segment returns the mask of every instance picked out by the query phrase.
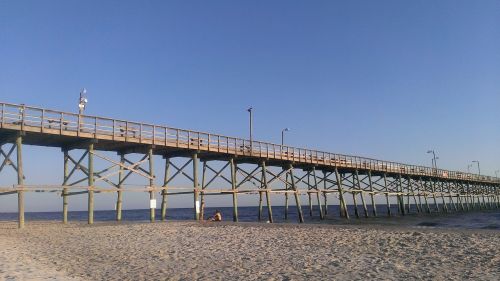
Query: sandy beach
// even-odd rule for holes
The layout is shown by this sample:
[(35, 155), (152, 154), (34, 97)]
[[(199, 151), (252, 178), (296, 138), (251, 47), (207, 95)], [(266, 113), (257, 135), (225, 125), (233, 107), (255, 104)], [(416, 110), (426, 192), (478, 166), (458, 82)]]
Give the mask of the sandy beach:
[(286, 224), (169, 222), (165, 223), (98, 223), (92, 226), (76, 222), (65, 225), (55, 222), (30, 222), (25, 229), (17, 230), (15, 222), (0, 222), (0, 279), (5, 280), (224, 280), (350, 280), (354, 279), (413, 280), (419, 279), (430, 280), (498, 280), (500, 273), (500, 232), (490, 230), (468, 230), (419, 228), (402, 226)]

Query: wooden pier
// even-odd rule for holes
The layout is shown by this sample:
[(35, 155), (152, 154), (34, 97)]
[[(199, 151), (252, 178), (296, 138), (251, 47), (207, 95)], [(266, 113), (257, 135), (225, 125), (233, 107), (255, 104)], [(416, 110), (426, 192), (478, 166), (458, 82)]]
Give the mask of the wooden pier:
[[(2, 158), (0, 172), (10, 166), (17, 172), (17, 181), (11, 186), (0, 188), (0, 195), (17, 194), (18, 200), (19, 227), (24, 227), (24, 192), (61, 192), (63, 211), (63, 223), (68, 221), (68, 197), (86, 193), (88, 202), (88, 223), (93, 224), (94, 200), (95, 193), (111, 192), (116, 193), (116, 220), (122, 220), (123, 192), (148, 192), (150, 201), (150, 220), (155, 221), (156, 195), (161, 197), (161, 220), (166, 219), (167, 199), (174, 195), (193, 194), (193, 216), (196, 221), (202, 218), (205, 195), (226, 195), (231, 197), (233, 208), (233, 221), (238, 221), (238, 195), (259, 194), (258, 220), (264, 218), (273, 223), (272, 200), (273, 196), (283, 196), (285, 200), (285, 217), (288, 217), (288, 205), (290, 200), (294, 201), (299, 222), (304, 222), (305, 217), (300, 200), (302, 195), (307, 195), (310, 217), (316, 208), (318, 217), (324, 219), (328, 214), (328, 200), (337, 200), (340, 207), (340, 216), (347, 218), (378, 216), (376, 195), (382, 197), (387, 211), (385, 215), (393, 215), (390, 206), (395, 199), (399, 214), (467, 211), (500, 208), (500, 178), (493, 177), (332, 153), (181, 129), (142, 123), (70, 113), (15, 104), (1, 103), (0, 152)], [(23, 162), (22, 145), (29, 145), (61, 148), (64, 164), (64, 182), (51, 185), (28, 185), (24, 184)], [(154, 173), (154, 155), (163, 155), (164, 174), (161, 185), (157, 183), (157, 177)], [(133, 174), (145, 179), (144, 185), (127, 185), (127, 178)], [(183, 177), (191, 182), (192, 186), (177, 186), (173, 184), (173, 179)], [(96, 172), (94, 161), (101, 161), (108, 164), (107, 168)], [(349, 213), (347, 200), (350, 196), (354, 207), (354, 214)], [(141, 154), (140, 161), (131, 161), (130, 154)], [(215, 180), (224, 181), (225, 187), (213, 187)], [(103, 151), (116, 152), (115, 158), (104, 155)], [(76, 173), (83, 173), (83, 178), (75, 179)], [(267, 207), (267, 215), (262, 214), (264, 203)]]

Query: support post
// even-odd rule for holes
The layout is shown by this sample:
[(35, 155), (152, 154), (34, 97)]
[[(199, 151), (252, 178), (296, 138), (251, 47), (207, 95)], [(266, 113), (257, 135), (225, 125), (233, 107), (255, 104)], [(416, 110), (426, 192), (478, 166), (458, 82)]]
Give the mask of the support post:
[(439, 206), (437, 202), (437, 200), (435, 194), (436, 190), (435, 192), (435, 184), (433, 180), (431, 179), (429, 179), (431, 184), (432, 192), (433, 199), (436, 211), (437, 212), (439, 213)]
[[(261, 190), (259, 190), (259, 200), (258, 217), (258, 221), (261, 221), (262, 219), (263, 200), (263, 191)], [(260, 189), (264, 188), (264, 185), (263, 180), (264, 174), (262, 174), (261, 177), (261, 182)]]
[(205, 219), (205, 191), (206, 185), (205, 187), (206, 182), (206, 178), (207, 162), (203, 160), (202, 175), (201, 189), (200, 200), (201, 204), (200, 205), (200, 214), (199, 219), (202, 221), (206, 220)]
[(421, 184), (420, 182), (417, 184), (416, 184), (418, 200), (418, 203), (420, 212), (424, 212), (422, 205), (421, 192), (420, 188)]
[(237, 168), (233, 158), (230, 159), (231, 173), (231, 178), (232, 188), (233, 194), (232, 192), (233, 204), (233, 222), (238, 222), (238, 210), (237, 191), (237, 187), (236, 168)]
[(261, 163), (262, 169), (262, 181), (266, 190), (266, 200), (268, 211), (268, 219), (270, 223), (273, 223), (273, 219), (271, 203), (269, 188), (267, 180), (267, 170), (266, 166), (265, 161), (262, 161), (262, 165)]
[[(420, 207), (417, 201), (417, 199), (415, 195), (415, 191), (413, 187), (411, 178), (412, 177), (408, 176), (408, 187), (407, 185), (408, 191), (408, 198), (409, 198), (411, 192), (415, 205), (415, 206), (417, 213), (420, 213), (421, 211)], [(410, 201), (408, 200), (408, 213), (409, 213), (411, 209), (410, 208)]]
[(116, 220), (120, 222), (122, 219), (122, 209), (123, 193), (122, 189), (123, 187), (124, 175), (125, 155), (122, 153), (120, 153), (120, 164), (118, 176), (118, 189), (117, 193), (116, 212)]
[(67, 225), (68, 219), (68, 195), (67, 197), (68, 191), (67, 185), (68, 177), (68, 167), (69, 157), (68, 152), (69, 151), (65, 150), (63, 151), (64, 157), (64, 166), (63, 171), (64, 169), (63, 188), (62, 194), (63, 200), (63, 223)]
[(361, 188), (361, 183), (359, 179), (359, 174), (358, 170), (355, 171), (357, 184), (359, 190), (361, 190), (360, 194), (362, 202), (365, 218), (368, 218), (368, 212), (366, 203), (364, 197), (364, 189)]
[(167, 199), (167, 187), (169, 178), (170, 162), (170, 158), (166, 158), (165, 165), (164, 178), (164, 182), (162, 186), (165, 189), (162, 189), (162, 195), (161, 214), (161, 220), (164, 221), (166, 220)]
[(262, 219), (263, 202), (263, 195), (261, 190), (259, 190), (259, 201), (258, 214), (257, 218), (258, 216), (258, 221), (261, 221)]
[(289, 175), (289, 171), (287, 171), (285, 177), (285, 202), (284, 219), (287, 220), (288, 220), (288, 214), (289, 204), (288, 187), (289, 183), (288, 181)]
[(194, 218), (197, 222), (199, 220), (200, 208), (199, 196), (198, 185), (198, 157), (197, 153), (193, 153), (192, 155), (193, 169), (193, 184), (194, 214)]
[(323, 194), (324, 202), (324, 216), (325, 218), (328, 213), (328, 209), (327, 194), (326, 189), (327, 191), (327, 171), (324, 171), (323, 169), (323, 182), (324, 190)]
[[(426, 183), (422, 183), (422, 179), (423, 178), (419, 177), (419, 185), (424, 188), (424, 200), (426, 208), (427, 213), (431, 213), (431, 212), (427, 197), (427, 185)], [(420, 193), (420, 188), (419, 191)]]
[(309, 214), (311, 218), (313, 215), (312, 194), (311, 196), (311, 194), (310, 175), (310, 171), (307, 171), (307, 184), (308, 194), (307, 192), (308, 197), (309, 209)]
[(90, 143), (88, 147), (88, 187), (89, 185), (88, 194), (88, 224), (93, 224), (94, 220), (94, 163), (93, 158), (94, 154), (94, 144)]
[(371, 170), (368, 170), (368, 176), (370, 191), (371, 202), (372, 206), (372, 210), (374, 217), (377, 217), (377, 209), (374, 197), (374, 192), (372, 180)]
[(324, 218), (323, 207), (321, 201), (319, 188), (317, 180), (316, 171), (314, 166), (312, 169), (314, 180), (314, 185), (316, 189), (317, 193), (316, 194), (318, 207), (319, 209), (319, 215), (321, 220), (325, 219)]
[[(153, 151), (153, 147), (150, 146), (148, 150), (149, 170), (149, 177), (150, 175), (149, 183), (149, 187), (152, 189), (154, 188), (154, 166)], [(150, 203), (150, 222), (155, 222), (155, 212), (156, 206), (155, 191), (150, 189), (149, 193)]]
[(400, 212), (403, 216), (405, 215), (405, 211), (404, 196), (403, 192), (402, 177), (400, 173), (399, 176), (399, 180), (398, 178), (399, 188), (399, 195), (397, 196), (398, 202), (399, 203), (398, 206)]
[(356, 189), (356, 183), (355, 185), (356, 179), (356, 178), (354, 174), (352, 174), (353, 191), (352, 189), (351, 193), (353, 198), (353, 202), (356, 219), (357, 218), (361, 217), (359, 215), (357, 203), (356, 196), (356, 191), (353, 190)]
[(390, 216), (392, 215), (390, 202), (389, 197), (389, 192), (387, 184), (387, 180), (386, 173), (384, 173), (384, 182), (385, 192), (387, 212), (388, 216)]
[(302, 223), (304, 222), (303, 214), (302, 212), (300, 200), (296, 185), (295, 180), (293, 173), (293, 167), (290, 163), (289, 168), (289, 169), (291, 180), (291, 185), (292, 189), (294, 192), (294, 196), (295, 198), (298, 215), (299, 222)]
[(17, 171), (18, 193), (18, 228), (24, 228), (25, 221), (24, 210), (25, 212), (24, 205), (24, 176), (23, 172), (22, 149), (22, 137), (21, 133), (19, 133), (16, 138), (17, 156)]
[(335, 167), (335, 171), (338, 189), (339, 194), (340, 206), (340, 210), (341, 216), (343, 216), (347, 219), (349, 219), (349, 214), (347, 208), (347, 206), (345, 202), (344, 197), (342, 183), (342, 179), (337, 167)]

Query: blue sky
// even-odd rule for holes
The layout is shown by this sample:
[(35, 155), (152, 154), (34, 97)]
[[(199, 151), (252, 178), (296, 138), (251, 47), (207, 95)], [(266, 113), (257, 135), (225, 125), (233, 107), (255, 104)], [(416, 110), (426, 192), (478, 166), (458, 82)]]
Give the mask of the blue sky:
[[(255, 108), (254, 139), (279, 142), (281, 129), (290, 126), (286, 142), (291, 145), (415, 164), (431, 165), (427, 149), (435, 149), (439, 156), (438, 165), (446, 169), (466, 170), (471, 160), (480, 160), (482, 173), (493, 175), (500, 167), (500, 111), (500, 1), (476, 1), (0, 1), (0, 100), (6, 101), (75, 112), (79, 89), (87, 87), (89, 103), (86, 113), (91, 114), (147, 122), (242, 137), (247, 137), (248, 106)], [(31, 183), (52, 181), (51, 176), (61, 173), (62, 157), (60, 151), (33, 149), (26, 169), (32, 169)], [(53, 165), (38, 167), (40, 156)]]

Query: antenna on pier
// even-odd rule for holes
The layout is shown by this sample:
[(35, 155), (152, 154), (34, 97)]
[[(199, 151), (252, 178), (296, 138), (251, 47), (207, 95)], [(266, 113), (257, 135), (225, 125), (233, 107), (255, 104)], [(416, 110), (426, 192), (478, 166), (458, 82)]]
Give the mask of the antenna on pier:
[(88, 102), (87, 98), (85, 96), (87, 92), (85, 88), (83, 88), (80, 93), (79, 104), (78, 103), (79, 110), (79, 114), (82, 114)]

